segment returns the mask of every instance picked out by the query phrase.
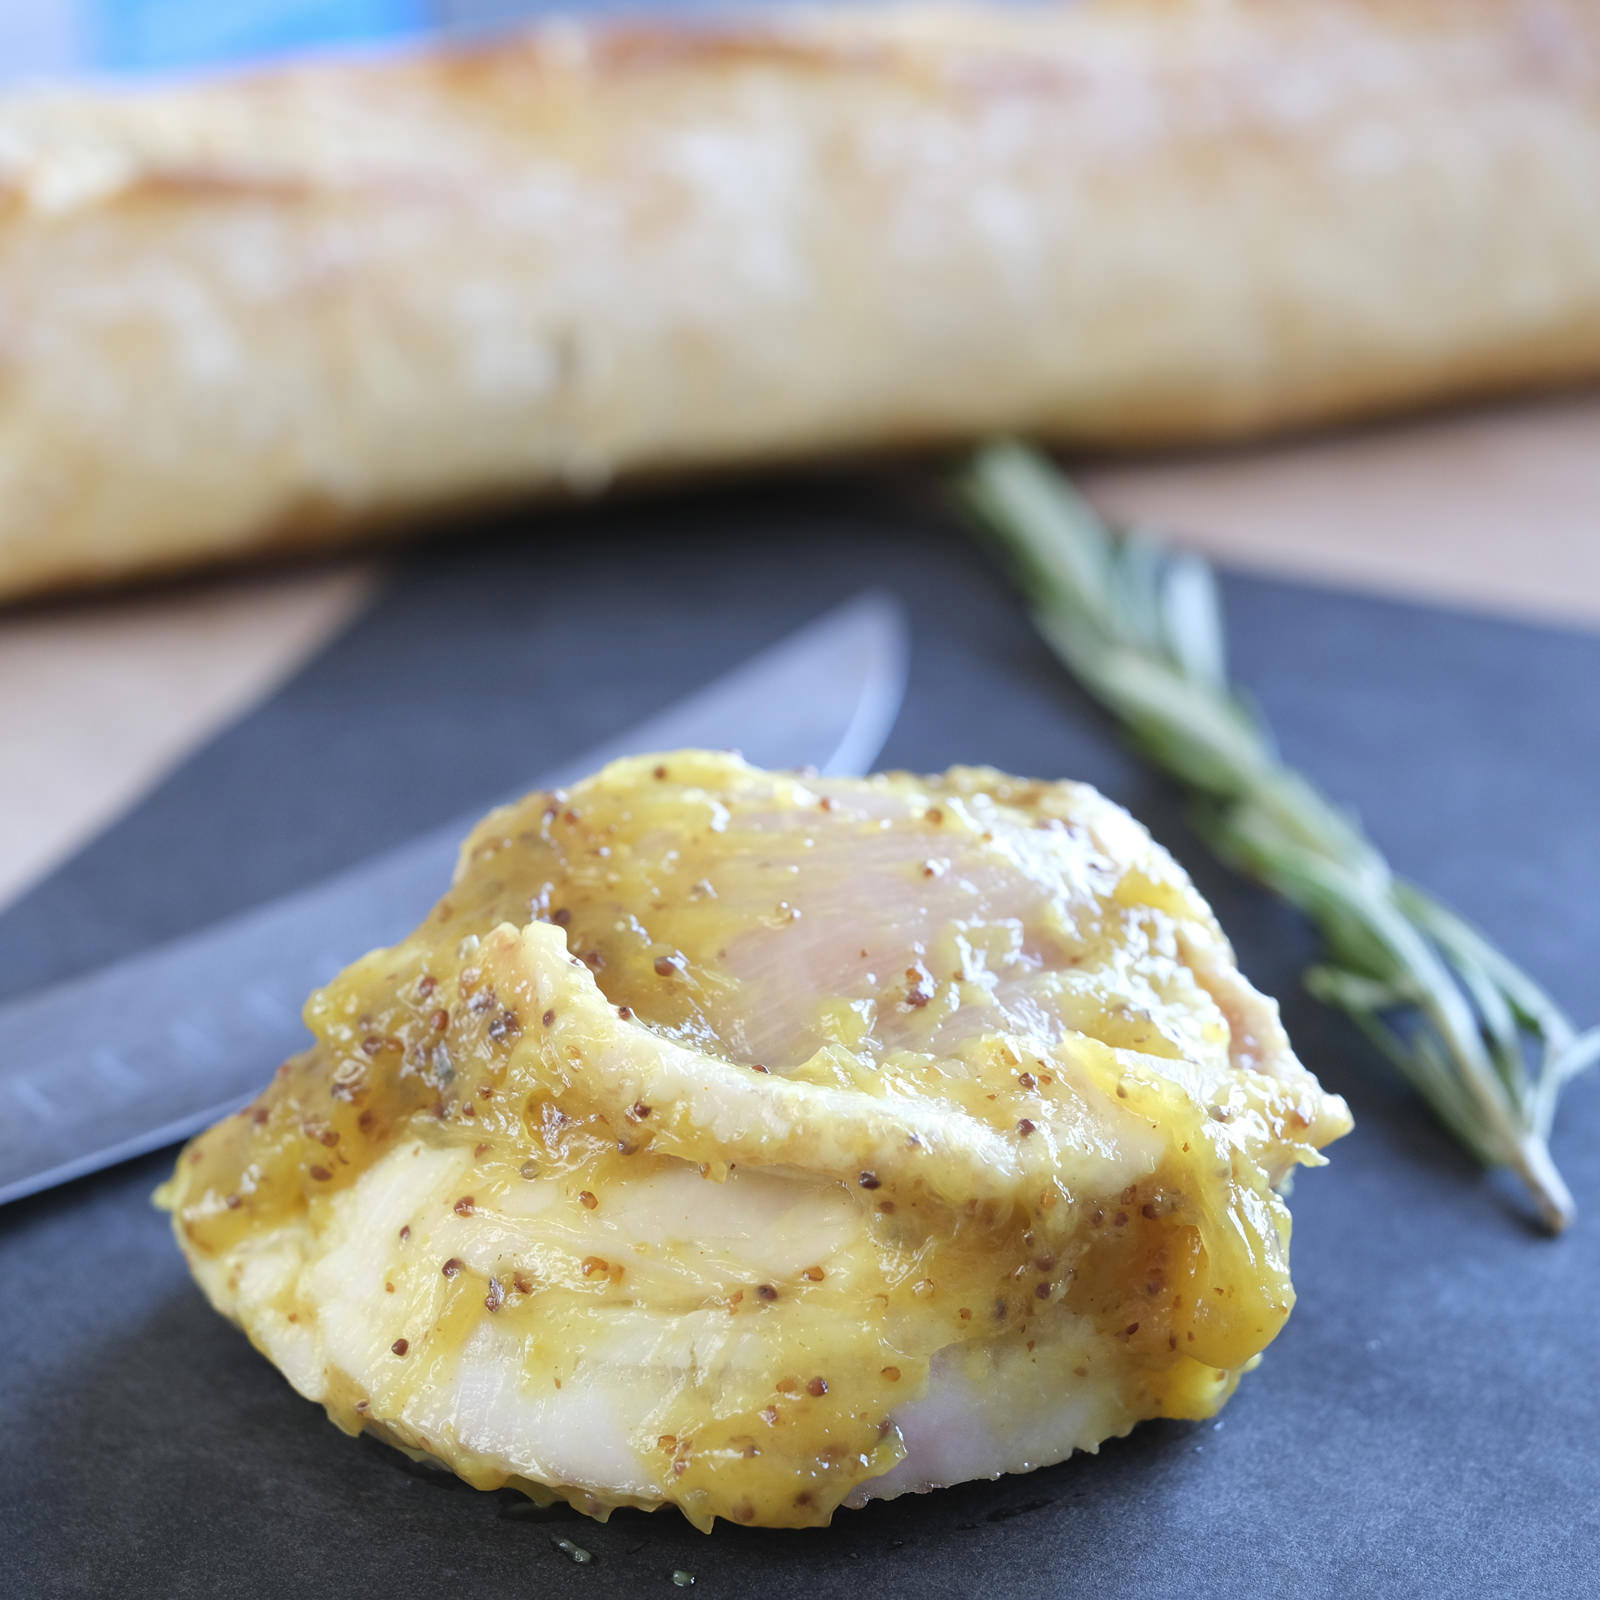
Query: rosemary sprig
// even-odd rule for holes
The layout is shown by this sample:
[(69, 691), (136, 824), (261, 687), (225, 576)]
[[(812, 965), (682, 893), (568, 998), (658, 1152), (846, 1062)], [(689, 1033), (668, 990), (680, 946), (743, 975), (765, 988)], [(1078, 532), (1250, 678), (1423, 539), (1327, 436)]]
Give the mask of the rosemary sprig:
[(957, 480), (962, 498), (1015, 571), (1042, 634), (1060, 660), (1123, 727), (1145, 758), (1198, 793), (1196, 825), (1218, 854), (1304, 911), (1321, 934), (1324, 958), (1304, 975), (1313, 996), (1344, 1011), (1426, 1100), (1446, 1128), (1482, 1163), (1510, 1168), (1526, 1183), (1550, 1232), (1561, 1231), (1574, 1217), (1574, 1200), (1550, 1156), (1548, 1136), (1561, 1087), (1600, 1057), (1600, 1027), (1581, 1034), (1543, 990), (1464, 921), (1393, 871), (1356, 822), (1282, 761), (1262, 716), (1228, 681), (1222, 614), (1213, 575), (1202, 559), (1170, 551), (1142, 532), (1114, 532), (1046, 460), (1014, 443), (980, 450)]

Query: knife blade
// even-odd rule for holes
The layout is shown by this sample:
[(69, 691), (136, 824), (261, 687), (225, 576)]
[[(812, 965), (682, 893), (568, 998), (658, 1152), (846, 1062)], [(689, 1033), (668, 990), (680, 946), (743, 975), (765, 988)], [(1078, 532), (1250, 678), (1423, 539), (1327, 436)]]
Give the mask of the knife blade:
[[(448, 885), (460, 842), (487, 805), (338, 875), (97, 972), (0, 1006), (0, 1205), (175, 1141), (228, 1113), (263, 1084), (280, 1061), (306, 1044), (302, 1000), (361, 953), (404, 936)], [(542, 774), (532, 787), (561, 788), (623, 754), (697, 746), (738, 747), (757, 765), (855, 773), (867, 771), (894, 722), (907, 679), (908, 631), (900, 603), (880, 592), (866, 592), (837, 607), (699, 691), (616, 737)]]

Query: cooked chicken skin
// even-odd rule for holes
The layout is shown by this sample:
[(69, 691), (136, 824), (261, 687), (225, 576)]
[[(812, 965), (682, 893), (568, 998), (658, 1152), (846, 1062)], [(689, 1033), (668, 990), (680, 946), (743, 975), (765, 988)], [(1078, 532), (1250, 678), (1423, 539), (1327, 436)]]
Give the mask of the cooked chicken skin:
[(1273, 1186), (1350, 1126), (1347, 1111), (1293, 1057), (1273, 1005), (1240, 977), (1215, 919), (1176, 865), (1127, 814), (1081, 784), (1024, 782), (984, 768), (847, 781), (759, 771), (727, 755), (685, 752), (617, 762), (569, 793), (537, 794), (490, 815), (467, 840), (451, 890), (410, 939), (362, 958), (307, 1004), (314, 1046), (285, 1065), (255, 1104), (194, 1140), (161, 1193), (190, 1266), (213, 1303), (340, 1425), (440, 1459), (471, 1483), (564, 1497), (589, 1513), (672, 1502), (702, 1528), (719, 1517), (776, 1527), (825, 1524), (839, 1505), (1051, 1463), (1151, 1417), (1206, 1417), (1220, 1406), (1288, 1316), (1288, 1215)]

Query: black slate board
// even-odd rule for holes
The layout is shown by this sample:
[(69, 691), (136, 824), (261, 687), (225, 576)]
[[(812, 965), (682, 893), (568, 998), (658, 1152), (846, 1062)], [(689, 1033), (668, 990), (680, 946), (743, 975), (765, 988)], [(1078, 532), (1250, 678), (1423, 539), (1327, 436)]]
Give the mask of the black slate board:
[[(0, 1594), (20, 1596), (665, 1596), (683, 1567), (701, 1595), (1182, 1597), (1404, 1594), (1592, 1596), (1600, 1583), (1600, 1092), (1592, 1081), (1569, 1095), (1556, 1151), (1586, 1211), (1572, 1236), (1553, 1243), (1530, 1233), (1509, 1190), (1477, 1174), (1339, 1022), (1302, 999), (1295, 980), (1309, 943), (1296, 917), (1210, 866), (1169, 791), (1132, 762), (1035, 641), (1014, 598), (955, 528), (902, 481), (825, 478), (478, 527), (411, 553), (379, 603), (277, 695), (193, 759), (146, 802), (0, 919), (0, 993), (20, 993), (304, 882), (509, 788), (677, 697), (864, 584), (887, 584), (912, 607), (916, 637), (911, 689), (883, 763), (930, 770), (961, 760), (1091, 780), (1136, 811), (1197, 875), (1258, 983), (1281, 996), (1301, 1054), (1355, 1109), (1359, 1130), (1297, 1186), (1295, 1267), (1301, 1300), (1286, 1332), (1215, 1425), (1150, 1424), (1100, 1453), (1034, 1474), (845, 1513), (825, 1533), (695, 1532), (673, 1515), (530, 1521), (521, 1501), (430, 1479), (381, 1447), (340, 1435), (201, 1301), (147, 1196), (171, 1160), (157, 1156), (0, 1211)], [(1582, 1018), (1600, 1011), (1592, 978), (1600, 948), (1600, 859), (1593, 782), (1600, 732), (1600, 640), (1258, 581), (1227, 582), (1238, 674), (1262, 699), (1292, 756), (1361, 810), (1397, 862), (1489, 927)], [(576, 1567), (552, 1546), (573, 1537), (595, 1557)]]

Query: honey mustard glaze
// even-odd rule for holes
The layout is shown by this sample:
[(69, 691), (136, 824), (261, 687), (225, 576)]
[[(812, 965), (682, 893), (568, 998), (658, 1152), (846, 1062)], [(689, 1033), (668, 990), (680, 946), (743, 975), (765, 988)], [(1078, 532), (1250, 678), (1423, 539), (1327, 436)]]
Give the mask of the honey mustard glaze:
[(675, 1502), (692, 1520), (811, 1526), (894, 1474), (930, 1387), (992, 1396), (1000, 1418), (1092, 1396), (1048, 1460), (1152, 1417), (1206, 1417), (1219, 1406), (1289, 1314), (1288, 1213), (1271, 1186), (1349, 1124), (1288, 1050), (1273, 1008), (1238, 977), (1221, 932), (1181, 872), (1126, 815), (1081, 785), (1025, 783), (982, 768), (848, 782), (760, 772), (730, 756), (684, 752), (617, 763), (569, 793), (540, 793), (490, 815), (466, 841), (451, 889), (408, 940), (360, 959), (307, 1003), (313, 1046), (286, 1064), (254, 1104), (193, 1141), (160, 1196), (205, 1290), (337, 1423), (440, 1458), (473, 1484), (563, 1495), (587, 1511)]

